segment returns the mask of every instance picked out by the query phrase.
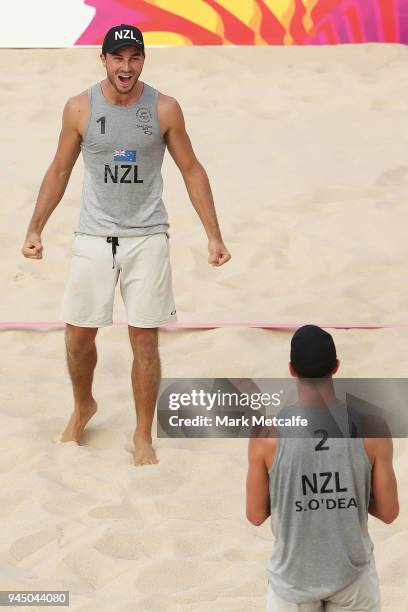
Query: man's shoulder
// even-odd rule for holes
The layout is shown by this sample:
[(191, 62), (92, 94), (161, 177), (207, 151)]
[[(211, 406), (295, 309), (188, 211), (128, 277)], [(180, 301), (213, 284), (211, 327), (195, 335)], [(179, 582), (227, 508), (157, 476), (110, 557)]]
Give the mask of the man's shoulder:
[(65, 105), (63, 115), (63, 121), (64, 125), (79, 132), (82, 135), (84, 129), (88, 119), (88, 94), (86, 90), (68, 98), (68, 99)]
[(180, 109), (180, 105), (178, 101), (172, 96), (165, 94), (161, 92), (158, 92), (157, 103), (161, 110), (165, 112), (173, 113), (178, 111)]
[(66, 108), (70, 111), (81, 111), (84, 107), (87, 108), (88, 104), (88, 89), (81, 92), (72, 96), (67, 100), (66, 104)]
[(371, 464), (375, 463), (376, 459), (392, 459), (393, 449), (393, 441), (391, 437), (370, 437), (372, 436), (363, 438), (364, 446), (365, 450), (367, 454)]
[(184, 123), (183, 114), (179, 102), (173, 97), (159, 92), (157, 100), (157, 111), (158, 117), (163, 133), (166, 133), (169, 128), (179, 128), (183, 129)]
[[(250, 464), (255, 465), (262, 466), (268, 470), (271, 468), (274, 462), (277, 448), (277, 441), (273, 434), (275, 432), (269, 432), (268, 437), (252, 437), (249, 442), (248, 455)], [(262, 433), (265, 435), (266, 431)]]
[(255, 437), (251, 437), (249, 443), (250, 447), (256, 454), (261, 455), (268, 455), (272, 451), (276, 450), (277, 440), (275, 434), (276, 432), (270, 427), (268, 432), (265, 427), (264, 430)]

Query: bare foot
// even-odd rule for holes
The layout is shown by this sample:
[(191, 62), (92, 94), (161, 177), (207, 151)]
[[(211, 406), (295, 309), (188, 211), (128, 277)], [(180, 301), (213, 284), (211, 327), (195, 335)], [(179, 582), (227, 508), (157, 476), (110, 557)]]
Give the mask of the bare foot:
[(88, 422), (97, 411), (97, 403), (93, 398), (86, 407), (81, 407), (81, 416), (78, 410), (74, 410), (66, 427), (61, 436), (61, 442), (69, 442), (73, 441), (79, 444), (80, 439), (85, 427)]
[(154, 448), (153, 450), (152, 441), (153, 440), (140, 437), (141, 436), (134, 435), (133, 439), (134, 443), (134, 465), (137, 466), (157, 464), (158, 460)]

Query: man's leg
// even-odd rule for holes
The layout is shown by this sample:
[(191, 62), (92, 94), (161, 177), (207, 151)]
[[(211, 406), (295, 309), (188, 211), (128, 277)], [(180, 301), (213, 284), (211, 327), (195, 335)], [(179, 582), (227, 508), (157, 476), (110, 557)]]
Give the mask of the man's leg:
[(133, 352), (133, 362), (131, 378), (136, 410), (137, 424), (133, 438), (134, 444), (134, 465), (141, 465), (159, 463), (152, 445), (152, 437), (151, 433), (161, 373), (158, 345), (158, 328), (139, 328), (128, 325), (129, 336)]
[(74, 399), (74, 411), (61, 437), (62, 442), (74, 441), (78, 443), (85, 427), (87, 423), (97, 410), (97, 404), (92, 395), (92, 385), (93, 375), (97, 360), (97, 355), (95, 341), (98, 328), (88, 328), (75, 326), (67, 323), (65, 332), (66, 354), (68, 369), (72, 383)]

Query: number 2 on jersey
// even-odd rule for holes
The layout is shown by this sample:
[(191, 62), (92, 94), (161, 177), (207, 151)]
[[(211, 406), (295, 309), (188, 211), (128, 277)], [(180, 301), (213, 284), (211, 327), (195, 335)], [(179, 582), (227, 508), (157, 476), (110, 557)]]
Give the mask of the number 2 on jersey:
[(324, 446), (324, 444), (328, 438), (328, 432), (323, 429), (319, 429), (314, 431), (315, 434), (319, 434), (323, 436), (322, 437), (320, 441), (315, 447), (315, 451), (331, 450), (329, 446)]

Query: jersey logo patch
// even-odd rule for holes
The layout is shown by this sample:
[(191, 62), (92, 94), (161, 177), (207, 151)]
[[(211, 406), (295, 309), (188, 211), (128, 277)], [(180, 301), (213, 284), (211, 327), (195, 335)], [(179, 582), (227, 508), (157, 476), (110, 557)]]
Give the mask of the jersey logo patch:
[(136, 112), (136, 115), (137, 119), (144, 123), (151, 121), (151, 114), (148, 108), (144, 107), (140, 107)]

